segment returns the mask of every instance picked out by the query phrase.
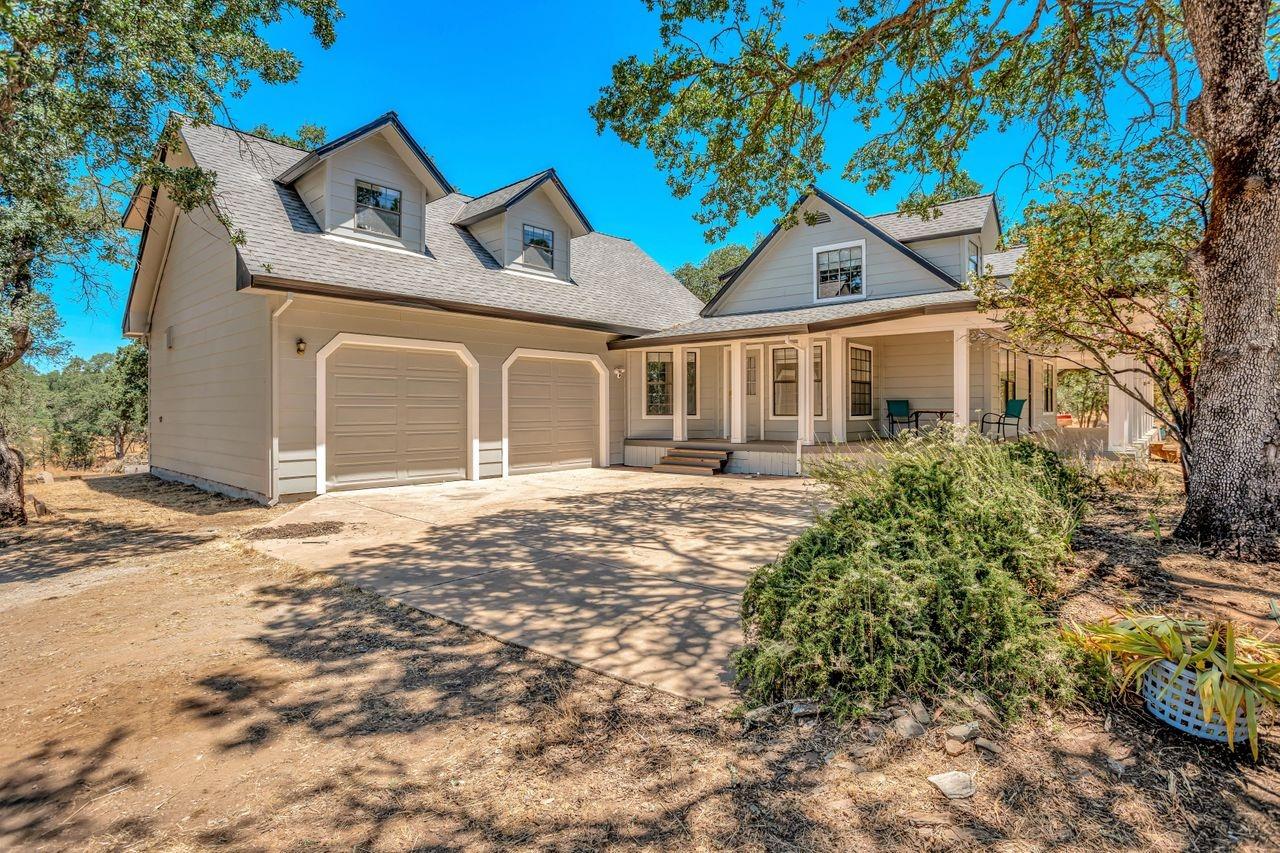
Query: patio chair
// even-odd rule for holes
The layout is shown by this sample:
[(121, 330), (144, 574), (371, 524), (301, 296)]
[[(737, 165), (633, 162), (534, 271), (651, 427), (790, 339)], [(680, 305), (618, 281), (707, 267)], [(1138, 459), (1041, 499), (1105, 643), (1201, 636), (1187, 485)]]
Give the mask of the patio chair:
[(887, 416), (890, 437), (894, 437), (901, 427), (918, 428), (919, 417), (912, 412), (909, 400), (886, 400), (888, 418)]
[(1026, 402), (1024, 399), (1015, 399), (1006, 401), (1004, 412), (1000, 413), (989, 412), (983, 415), (980, 426), (980, 432), (985, 434), (987, 425), (993, 426), (994, 437), (1001, 441), (1007, 437), (1006, 428), (1012, 424), (1017, 436)]

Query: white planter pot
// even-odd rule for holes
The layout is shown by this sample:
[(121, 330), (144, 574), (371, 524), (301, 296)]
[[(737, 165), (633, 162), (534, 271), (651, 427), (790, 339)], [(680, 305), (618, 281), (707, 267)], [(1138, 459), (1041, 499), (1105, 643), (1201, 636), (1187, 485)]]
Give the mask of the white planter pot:
[[(1215, 710), (1209, 723), (1205, 722), (1200, 699), (1196, 689), (1196, 676), (1189, 670), (1184, 670), (1174, 681), (1173, 676), (1177, 669), (1177, 665), (1167, 660), (1154, 663), (1142, 677), (1142, 694), (1149, 712), (1172, 727), (1200, 738), (1223, 743), (1228, 741), (1225, 724), (1219, 713)], [(1243, 706), (1238, 712), (1233, 734), (1235, 743), (1243, 743), (1249, 737)], [(1174, 685), (1162, 696), (1171, 680)]]

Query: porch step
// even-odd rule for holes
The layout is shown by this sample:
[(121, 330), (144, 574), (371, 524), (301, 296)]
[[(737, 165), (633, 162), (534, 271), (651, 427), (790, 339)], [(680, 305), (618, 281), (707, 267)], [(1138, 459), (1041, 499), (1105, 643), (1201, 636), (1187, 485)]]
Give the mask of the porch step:
[(653, 467), (651, 470), (658, 473), (665, 473), (685, 475), (704, 476), (714, 476), (720, 472), (718, 468), (706, 466), (695, 466), (680, 464), (670, 464), (665, 462), (661, 462)]
[(715, 460), (723, 462), (728, 460), (730, 453), (729, 451), (691, 447), (675, 447), (666, 454), (667, 457), (677, 457), (681, 458)]
[(727, 460), (695, 458), (668, 454), (661, 457), (660, 464), (694, 468), (709, 468), (717, 472), (723, 469)]

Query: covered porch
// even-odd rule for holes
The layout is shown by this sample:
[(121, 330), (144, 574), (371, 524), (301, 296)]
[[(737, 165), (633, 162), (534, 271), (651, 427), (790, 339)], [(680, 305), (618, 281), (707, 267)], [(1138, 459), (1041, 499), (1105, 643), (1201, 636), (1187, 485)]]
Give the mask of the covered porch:
[(801, 474), (805, 458), (824, 452), (870, 453), (869, 440), (888, 436), (900, 427), (889, 418), (888, 401), (905, 401), (923, 429), (944, 420), (961, 427), (980, 423), (985, 413), (1004, 411), (1006, 399), (1026, 400), (1021, 420), (1006, 435), (1056, 429), (1055, 366), (1048, 360), (1017, 353), (1000, 342), (994, 322), (974, 311), (948, 311), (864, 322), (853, 319), (827, 327), (806, 326), (744, 330), (699, 338), (674, 335), (627, 341), (616, 348), (625, 350), (625, 464), (652, 468), (672, 448), (701, 447), (729, 452), (727, 472), (788, 475)]

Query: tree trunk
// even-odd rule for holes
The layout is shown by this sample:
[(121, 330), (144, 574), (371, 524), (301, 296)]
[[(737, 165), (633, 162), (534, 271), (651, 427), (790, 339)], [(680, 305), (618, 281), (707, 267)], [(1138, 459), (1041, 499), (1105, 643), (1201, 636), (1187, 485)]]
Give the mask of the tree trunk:
[(24, 461), (22, 453), (8, 444), (3, 427), (0, 427), (0, 527), (21, 526), (27, 523), (23, 478), (24, 474)]
[(1188, 109), (1188, 127), (1205, 143), (1214, 172), (1210, 216), (1204, 239), (1190, 265), (1200, 288), (1204, 319), (1202, 360), (1196, 384), (1196, 403), (1189, 444), (1194, 453), (1185, 512), (1175, 535), (1243, 559), (1280, 559), (1280, 319), (1277, 312), (1277, 275), (1280, 271), (1280, 92), (1268, 72), (1263, 48), (1269, 0), (1188, 0), (1184, 4), (1188, 30), (1202, 77), (1203, 91)]

